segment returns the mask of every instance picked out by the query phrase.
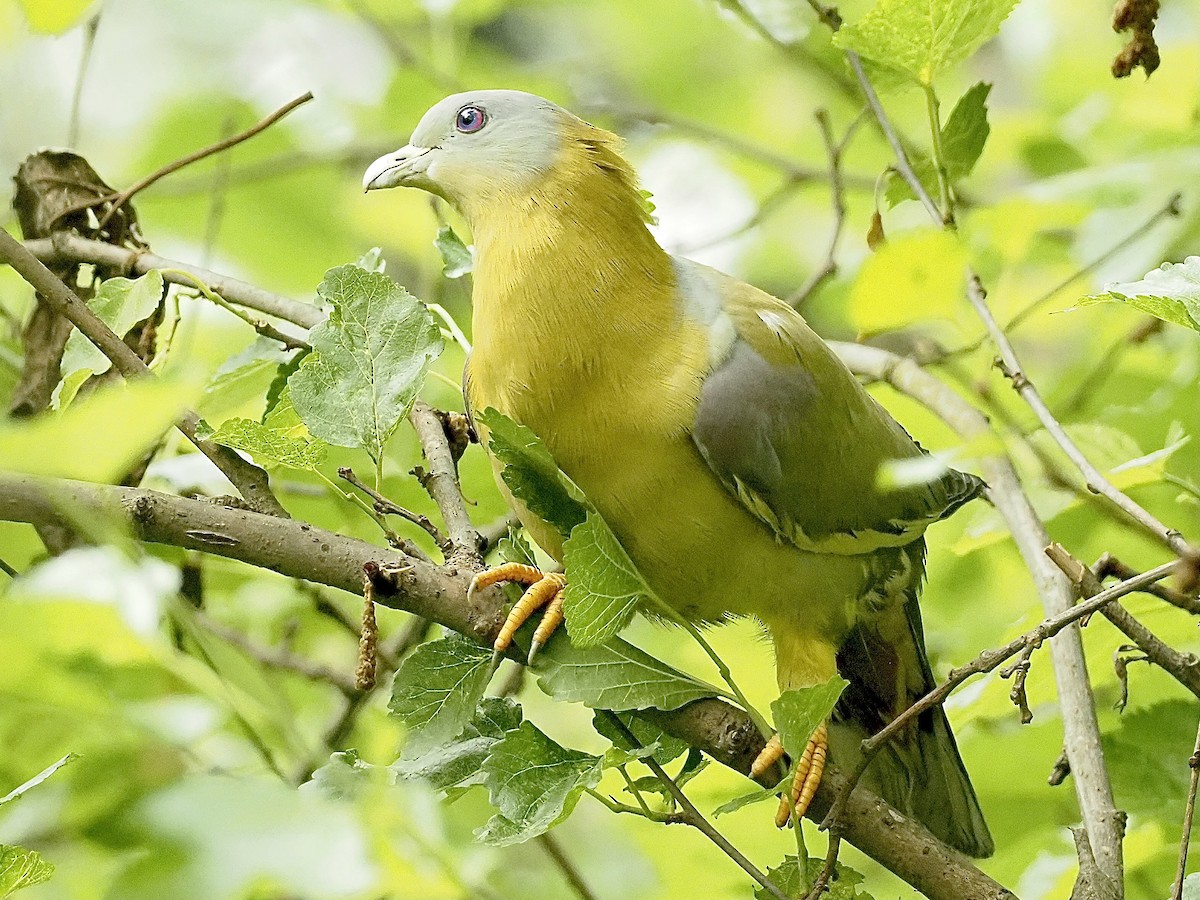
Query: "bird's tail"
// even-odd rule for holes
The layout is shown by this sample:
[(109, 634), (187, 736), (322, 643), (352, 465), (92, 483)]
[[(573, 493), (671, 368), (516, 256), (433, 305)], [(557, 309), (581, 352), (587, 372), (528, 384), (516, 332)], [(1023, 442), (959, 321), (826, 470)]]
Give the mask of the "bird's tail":
[[(881, 796), (892, 806), (920, 822), (943, 842), (973, 857), (989, 857), (994, 851), (993, 841), (944, 712), (938, 707), (922, 715), (913, 731), (900, 734), (881, 749), (864, 776), (863, 783)], [(835, 723), (831, 738), (835, 760), (854, 756), (865, 733), (853, 723)]]

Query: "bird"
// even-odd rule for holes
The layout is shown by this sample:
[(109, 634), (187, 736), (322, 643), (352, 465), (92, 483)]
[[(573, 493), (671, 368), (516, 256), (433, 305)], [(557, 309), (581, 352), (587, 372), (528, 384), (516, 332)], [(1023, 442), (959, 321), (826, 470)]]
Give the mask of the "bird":
[[(930, 481), (902, 488), (884, 486), (888, 466), (926, 453), (859, 382), (793, 307), (748, 283), (663, 250), (650, 230), (654, 218), (619, 138), (541, 97), (516, 90), (481, 90), (454, 94), (433, 105), (418, 122), (408, 144), (373, 161), (362, 178), (365, 191), (405, 185), (440, 196), (461, 214), (473, 238), (472, 340), (463, 386), (469, 411), (493, 408), (535, 432), (604, 519), (653, 591), (687, 620), (703, 625), (754, 616), (771, 636), (780, 691), (825, 684), (839, 674), (849, 682), (828, 720), (813, 733), (775, 820), (782, 826), (812, 798), (827, 754), (843, 765), (854, 765), (862, 739), (881, 730), (935, 685), (925, 647), (918, 597), (925, 575), (925, 529), (984, 492), (981, 479), (946, 467)], [(914, 718), (872, 762), (864, 781), (944, 842), (974, 857), (991, 855), (993, 841), (943, 710), (937, 705)], [(473, 589), (508, 579), (530, 587), (507, 621), (496, 649), (539, 607), (546, 609), (534, 641), (542, 644), (561, 620), (563, 575), (510, 564), (477, 575)], [(562, 562), (563, 537), (512, 496), (497, 479), (527, 532), (553, 559)], [(762, 772), (783, 756), (775, 737), (755, 765)]]

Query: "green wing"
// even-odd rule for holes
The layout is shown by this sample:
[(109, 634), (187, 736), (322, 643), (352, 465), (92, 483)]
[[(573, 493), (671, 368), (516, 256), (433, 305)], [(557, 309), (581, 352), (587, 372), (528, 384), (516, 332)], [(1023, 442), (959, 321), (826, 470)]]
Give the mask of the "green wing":
[(792, 308), (755, 288), (691, 263), (689, 268), (680, 285), (693, 295), (704, 285), (721, 300), (719, 312), (700, 303), (686, 309), (727, 344), (703, 385), (692, 436), (698, 449), (720, 481), (782, 539), (806, 551), (855, 555), (911, 543), (931, 524), (980, 494), (985, 484), (974, 476), (949, 469), (931, 482), (901, 489), (882, 489), (878, 483), (880, 469), (888, 462), (918, 457), (925, 453), (872, 397)]

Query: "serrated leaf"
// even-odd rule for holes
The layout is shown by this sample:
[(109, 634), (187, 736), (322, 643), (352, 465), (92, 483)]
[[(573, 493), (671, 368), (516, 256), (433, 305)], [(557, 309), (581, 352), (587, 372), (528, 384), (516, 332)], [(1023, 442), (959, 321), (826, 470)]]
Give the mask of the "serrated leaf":
[(799, 759), (809, 739), (818, 726), (828, 719), (839, 697), (849, 682), (837, 675), (822, 684), (784, 691), (778, 699), (770, 704), (775, 725), (785, 750), (794, 760)]
[(970, 56), (983, 43), (997, 34), (1001, 24), (1015, 6), (1016, 0), (880, 0), (858, 22), (842, 27), (834, 37), (834, 43), (845, 50), (853, 51), (881, 68), (898, 73), (922, 85), (931, 85), (937, 76)]
[(471, 272), (473, 268), (473, 256), (471, 251), (449, 225), (442, 225), (438, 230), (434, 243), (443, 261), (443, 273), (447, 278), (456, 279)]
[(561, 471), (544, 445), (532, 430), (511, 420), (498, 411), (490, 407), (475, 415), (476, 420), (487, 429), (491, 453), (502, 463), (501, 477), (515, 497), (520, 500), (537, 516), (553, 526), (565, 537), (586, 518), (587, 512), (582, 493)]
[(963, 304), (967, 254), (959, 236), (939, 229), (929, 228), (892, 238), (863, 264), (852, 288), (849, 305), (855, 324), (862, 332), (873, 333), (902, 327), (916, 321), (934, 318), (952, 319)]
[(483, 698), (470, 723), (452, 742), (434, 748), (416, 758), (397, 760), (391, 768), (403, 778), (419, 777), (428, 780), (436, 790), (448, 790), (484, 783), (482, 765), (494, 746), (506, 733), (519, 727), (522, 721), (522, 708), (512, 700), (499, 698)]
[(408, 738), (404, 751), (405, 758), (414, 759), (435, 746), (445, 743), (461, 733), (473, 717), (492, 673), (492, 652), (463, 638), (453, 636), (423, 644), (407, 657), (396, 672), (389, 710), (404, 722), (408, 729)]
[(585, 788), (595, 787), (601, 778), (604, 762), (602, 758), (561, 747), (526, 720), (518, 728), (507, 733), (493, 748), (482, 766), (491, 801), (499, 813), (476, 835), (485, 842), (502, 846), (522, 842), (545, 832), (569, 815)]
[(963, 94), (946, 120), (941, 131), (941, 141), (947, 173), (951, 180), (957, 180), (969, 174), (981, 155), (990, 132), (986, 102), (992, 88), (991, 84), (981, 82), (974, 85)]
[(720, 690), (673, 668), (623, 640), (615, 639), (604, 645), (588, 649), (578, 648), (565, 641), (554, 641), (541, 651), (533, 666), (541, 689), (555, 699), (582, 703), (588, 707), (618, 710), (653, 708), (671, 710), (697, 699), (721, 695)]
[[(658, 745), (653, 753), (654, 759), (661, 765), (665, 765), (680, 756), (690, 748), (684, 740), (670, 736), (655, 724), (628, 712), (614, 713), (634, 735), (643, 748)], [(598, 733), (607, 738), (619, 749), (629, 751), (635, 749), (623, 733), (615, 727), (609, 718), (603, 712), (596, 712), (593, 717), (593, 726)]]
[(612, 638), (628, 624), (640, 602), (651, 596), (651, 591), (605, 522), (595, 513), (589, 513), (584, 523), (576, 526), (563, 546), (563, 559), (567, 582), (563, 599), (563, 608), (568, 633), (573, 644), (581, 649), (596, 646)]
[[(819, 857), (807, 859), (806, 874), (802, 873), (798, 857), (786, 855), (783, 862), (779, 867), (770, 867), (766, 872), (768, 880), (789, 897), (804, 897), (824, 867), (824, 859)], [(856, 889), (865, 880), (863, 875), (838, 861), (835, 865), (832, 877), (823, 896), (833, 900), (873, 900), (870, 894)], [(760, 887), (755, 890), (755, 900), (773, 900), (773, 896), (764, 888)]]
[(515, 562), (531, 566), (535, 565), (535, 558), (532, 548), (525, 537), (520, 527), (510, 525), (507, 535), (498, 542), (495, 552), (502, 563)]
[(386, 442), (417, 396), (429, 366), (444, 349), (440, 329), (422, 303), (385, 275), (346, 264), (329, 270), (318, 289), (318, 296), (332, 306), (329, 318), (309, 332), (313, 351), (289, 380), (294, 407), (313, 435), (339, 446), (362, 448), (378, 460)]
[(327, 444), (311, 436), (291, 404), (289, 389), (285, 387), (279, 400), (262, 423), (243, 418), (234, 418), (223, 423), (211, 436), (212, 441), (249, 453), (258, 464), (268, 467), (283, 466), (314, 471), (325, 461)]
[[(154, 313), (162, 299), (163, 279), (159, 271), (151, 270), (142, 276), (133, 280), (121, 277), (110, 278), (102, 283), (87, 305), (116, 335), (123, 337), (138, 323)], [(57, 402), (60, 409), (69, 406), (83, 382), (92, 375), (103, 373), (112, 367), (112, 361), (78, 330), (73, 328), (66, 342), (60, 367), (64, 377), (57, 393)]]
[(1102, 302), (1120, 302), (1168, 322), (1200, 331), (1200, 256), (1189, 256), (1181, 263), (1165, 263), (1159, 268), (1151, 271), (1140, 281), (1105, 285), (1105, 293), (1082, 298), (1077, 305), (1084, 306)]
[(19, 847), (0, 844), (0, 898), (4, 898), (18, 890), (46, 882), (53, 874), (54, 866), (43, 859), (39, 853)]

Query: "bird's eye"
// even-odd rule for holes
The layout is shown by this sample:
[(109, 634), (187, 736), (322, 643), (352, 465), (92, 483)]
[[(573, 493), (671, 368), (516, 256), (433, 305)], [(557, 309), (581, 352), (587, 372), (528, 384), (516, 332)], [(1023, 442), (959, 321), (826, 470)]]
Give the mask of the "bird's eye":
[(458, 111), (456, 118), (456, 129), (463, 133), (473, 133), (479, 131), (486, 122), (486, 116), (482, 108), (475, 106), (466, 106)]

